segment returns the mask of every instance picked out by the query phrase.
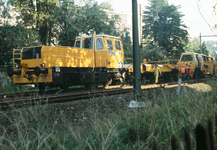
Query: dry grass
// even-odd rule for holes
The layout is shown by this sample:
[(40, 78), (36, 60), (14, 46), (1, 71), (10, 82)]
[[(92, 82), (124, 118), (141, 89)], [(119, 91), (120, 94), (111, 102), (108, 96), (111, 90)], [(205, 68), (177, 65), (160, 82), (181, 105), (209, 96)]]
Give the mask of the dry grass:
[[(60, 107), (52, 108), (48, 105), (30, 107), (20, 110), (13, 110), (6, 112), (1, 112), (0, 117), (1, 122), (0, 127), (0, 149), (76, 149), (80, 150), (85, 149), (101, 149), (105, 150), (116, 149), (151, 149), (153, 141), (156, 141), (160, 149), (170, 149), (170, 138), (173, 134), (178, 140), (178, 145), (180, 149), (184, 149), (184, 129), (188, 130), (190, 133), (191, 140), (194, 141), (194, 129), (197, 123), (201, 122), (206, 125), (206, 120), (210, 118), (214, 119), (217, 108), (217, 86), (211, 82), (209, 85), (207, 83), (205, 88), (193, 88), (193, 86), (182, 87), (180, 95), (174, 95), (172, 91), (168, 94), (165, 90), (155, 91), (148, 91), (153, 93), (152, 97), (146, 98), (146, 92), (141, 100), (148, 104), (151, 100), (151, 106), (138, 109), (131, 109), (127, 108), (112, 112), (108, 114), (106, 112), (102, 113), (97, 107), (103, 104), (99, 103), (87, 109), (89, 109), (88, 119), (84, 117), (80, 122), (75, 122), (70, 115), (71, 111), (63, 109)], [(109, 97), (104, 97), (105, 100), (110, 100)], [(120, 96), (124, 99), (124, 96)]]
[(1, 71), (0, 69), (0, 90), (5, 88), (7, 84), (7, 77), (5, 75), (4, 71)]

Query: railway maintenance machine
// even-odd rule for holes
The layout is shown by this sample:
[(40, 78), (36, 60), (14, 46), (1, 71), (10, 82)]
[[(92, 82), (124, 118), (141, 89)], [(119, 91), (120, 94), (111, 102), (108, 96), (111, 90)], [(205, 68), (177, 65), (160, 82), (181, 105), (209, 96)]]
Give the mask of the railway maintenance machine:
[(40, 89), (44, 89), (45, 85), (52, 87), (60, 86), (61, 88), (66, 89), (70, 86), (75, 85), (81, 85), (88, 86), (92, 84), (101, 84), (106, 85), (111, 79), (113, 83), (120, 81), (122, 77), (121, 75), (124, 71), (123, 65), (124, 59), (124, 53), (121, 42), (120, 38), (113, 36), (104, 34), (100, 34), (96, 35), (92, 29), (90, 35), (82, 34), (76, 37), (76, 40), (73, 47), (57, 46), (38, 46), (24, 47), (21, 49), (15, 49), (13, 53), (13, 68), (8, 69), (8, 76), (13, 78), (13, 82), (16, 84), (33, 84), (38, 85)]

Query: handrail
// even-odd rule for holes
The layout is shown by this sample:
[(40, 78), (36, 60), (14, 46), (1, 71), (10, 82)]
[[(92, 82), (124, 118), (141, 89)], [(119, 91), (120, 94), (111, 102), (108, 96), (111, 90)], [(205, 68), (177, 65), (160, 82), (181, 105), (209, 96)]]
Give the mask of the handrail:
[[(15, 64), (14, 60), (21, 60), (21, 56), (21, 53), (15, 53), (16, 50), (16, 52), (19, 51), (21, 52), (21, 49), (14, 49), (13, 52), (13, 65), (13, 69), (15, 69)], [(14, 57), (15, 55), (19, 55), (20, 57), (18, 58), (16, 58)]]

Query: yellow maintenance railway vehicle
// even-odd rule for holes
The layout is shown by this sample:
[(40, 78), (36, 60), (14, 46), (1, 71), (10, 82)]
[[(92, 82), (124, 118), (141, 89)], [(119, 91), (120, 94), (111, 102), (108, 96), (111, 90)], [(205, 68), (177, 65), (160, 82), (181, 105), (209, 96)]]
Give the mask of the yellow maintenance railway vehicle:
[(181, 73), (180, 69), (184, 66), (186, 71), (185, 72), (186, 76), (187, 74), (187, 69), (189, 66), (190, 64), (191, 71), (191, 75), (190, 73), (191, 78), (194, 78), (195, 76), (195, 67), (199, 65), (201, 69), (201, 73), (202, 77), (213, 76), (216, 74), (217, 69), (216, 62), (215, 58), (207, 55), (190, 52), (186, 52), (188, 53), (182, 53), (181, 58), (180, 56), (180, 61), (177, 63), (176, 68), (178, 68), (179, 72), (178, 73), (181, 78)]
[[(152, 82), (154, 82), (155, 78), (154, 76), (153, 67), (156, 65), (154, 64), (158, 64), (158, 65), (160, 69), (162, 74), (159, 78), (163, 78), (163, 80), (167, 80), (171, 78), (175, 79), (175, 81), (178, 77), (178, 68), (176, 68), (176, 66), (177, 60), (172, 60), (154, 61), (148, 61), (145, 59), (144, 59), (142, 64), (141, 62), (141, 77), (143, 81), (148, 80)], [(129, 64), (127, 68), (129, 71), (128, 73), (131, 77), (133, 73), (133, 64)], [(125, 77), (127, 78), (125, 79), (129, 81), (129, 78)], [(127, 66), (126, 64), (125, 66)]]
[[(191, 71), (190, 76), (191, 78), (195, 78), (195, 69), (198, 64), (201, 68), (201, 73), (202, 77), (205, 77), (213, 75), (213, 76), (216, 74), (217, 68), (216, 62), (214, 57), (208, 56), (207, 55), (190, 52), (191, 53), (187, 52), (188, 53), (182, 53), (179, 60), (174, 60), (154, 61), (147, 61), (145, 58), (141, 64), (141, 77), (143, 80), (148, 79), (146, 80), (154, 81), (154, 75), (153, 70), (154, 64), (158, 64), (159, 67), (162, 73), (162, 76), (159, 77), (162, 78), (165, 80), (172, 78), (176, 81), (178, 77), (181, 77), (181, 69), (184, 65), (185, 69), (185, 74), (187, 77), (187, 70), (190, 64)], [(128, 74), (132, 75), (133, 73), (133, 64), (131, 64), (127, 67), (129, 71)]]
[(120, 81), (122, 77), (121, 75), (124, 71), (123, 65), (124, 57), (124, 53), (121, 42), (119, 37), (112, 36), (103, 34), (96, 35), (94, 31), (91, 29), (91, 35), (81, 34), (78, 37), (77, 35), (74, 47), (55, 46), (38, 46), (24, 47), (19, 50), (14, 50), (13, 58), (14, 62), (14, 67), (8, 70), (8, 75), (13, 78), (13, 82), (16, 84), (33, 84), (38, 85), (41, 90), (47, 85), (52, 87), (59, 86), (64, 89), (70, 86), (75, 85), (81, 85), (88, 86), (97, 83), (105, 85), (112, 80), (113, 83)]

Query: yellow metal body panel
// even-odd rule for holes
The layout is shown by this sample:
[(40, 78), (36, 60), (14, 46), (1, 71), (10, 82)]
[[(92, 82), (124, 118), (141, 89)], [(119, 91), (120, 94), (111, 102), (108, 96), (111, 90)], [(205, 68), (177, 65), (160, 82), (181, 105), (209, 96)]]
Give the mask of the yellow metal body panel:
[[(161, 64), (163, 65), (158, 65), (162, 73), (167, 72), (172, 72), (172, 69), (176, 68), (175, 67), (175, 65), (167, 64)], [(153, 67), (156, 65), (152, 64), (141, 64), (141, 73), (152, 72), (153, 72)], [(131, 67), (129, 70), (129, 72), (133, 72), (133, 63)]]
[(53, 67), (52, 66), (52, 53), (51, 46), (43, 46), (42, 50), (41, 51), (42, 58), (44, 63), (45, 63), (47, 68)]
[(24, 72), (25, 74), (26, 69), (24, 68), (23, 67), (21, 72), (23, 73), (20, 75), (13, 75), (13, 79), (14, 83), (19, 84), (28, 84), (39, 83), (52, 82), (52, 70), (50, 67), (48, 70), (48, 74), (42, 74), (42, 72), (39, 76), (33, 75), (29, 75), (26, 77), (31, 78), (31, 80), (27, 80), (29, 79), (23, 77)]
[(47, 64), (48, 66), (45, 67), (52, 67), (56, 66), (63, 67), (93, 67), (95, 66), (94, 61), (94, 51), (90, 49), (84, 49), (68, 47), (60, 47), (54, 46), (56, 47), (51, 47), (51, 50), (42, 48), (43, 58), (43, 62)]

